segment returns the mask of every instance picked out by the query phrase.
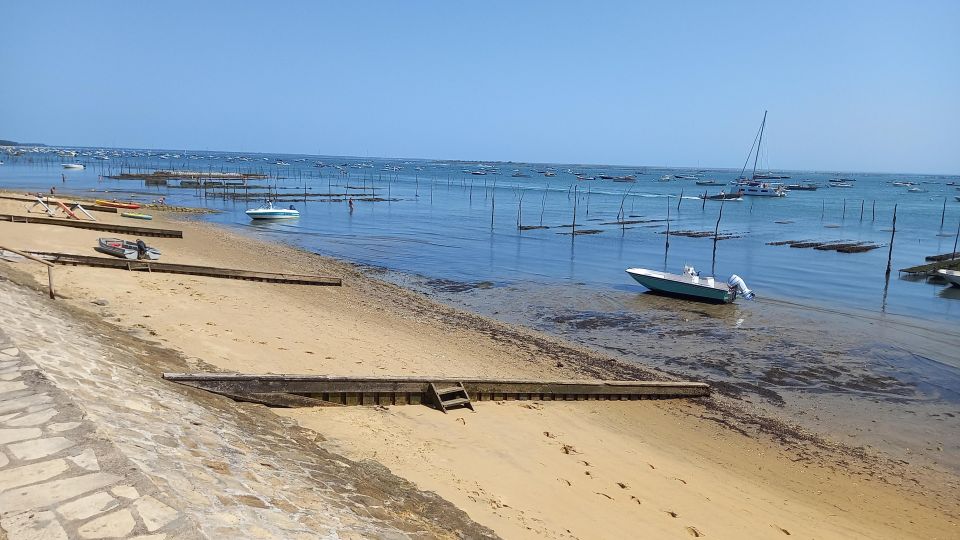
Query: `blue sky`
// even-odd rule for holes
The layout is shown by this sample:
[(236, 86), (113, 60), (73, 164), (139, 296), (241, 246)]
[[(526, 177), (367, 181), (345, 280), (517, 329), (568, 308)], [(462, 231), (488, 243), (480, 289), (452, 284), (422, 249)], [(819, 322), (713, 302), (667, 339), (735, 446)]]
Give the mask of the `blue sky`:
[(474, 2), (38, 2), (5, 2), (0, 22), (0, 138), (71, 145), (306, 153), (392, 157), (732, 167), (741, 166), (764, 110), (769, 109), (767, 158), (772, 168), (960, 173), (960, 2)]

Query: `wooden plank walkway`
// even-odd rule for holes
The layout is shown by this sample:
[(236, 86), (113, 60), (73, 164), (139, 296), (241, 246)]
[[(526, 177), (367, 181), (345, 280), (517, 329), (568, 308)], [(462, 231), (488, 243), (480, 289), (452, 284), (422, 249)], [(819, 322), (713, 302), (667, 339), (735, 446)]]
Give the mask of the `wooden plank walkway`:
[(263, 272), (213, 267), (180, 264), (162, 263), (154, 261), (122, 259), (50, 252), (30, 251), (30, 253), (53, 263), (64, 265), (97, 267), (137, 271), (193, 275), (229, 279), (287, 284), (331, 286), (341, 286), (343, 281), (339, 278), (311, 275)]
[[(515, 379), (482, 379), (439, 377), (353, 377), (302, 375), (277, 375), (210, 373), (163, 373), (164, 379), (242, 400), (284, 407), (306, 406), (319, 403), (338, 405), (396, 405), (429, 403), (431, 384), (447, 387), (462, 383), (472, 401), (505, 400), (571, 401), (591, 400), (630, 400), (684, 398), (710, 396), (710, 386), (699, 382), (570, 380), (550, 381)], [(299, 402), (303, 397), (314, 401)]]
[(82, 221), (66, 219), (4, 214), (0, 214), (0, 220), (21, 223), (33, 223), (62, 226), (118, 233), (147, 237), (182, 238), (184, 234), (179, 230), (175, 230), (139, 227), (121, 225), (98, 222)]

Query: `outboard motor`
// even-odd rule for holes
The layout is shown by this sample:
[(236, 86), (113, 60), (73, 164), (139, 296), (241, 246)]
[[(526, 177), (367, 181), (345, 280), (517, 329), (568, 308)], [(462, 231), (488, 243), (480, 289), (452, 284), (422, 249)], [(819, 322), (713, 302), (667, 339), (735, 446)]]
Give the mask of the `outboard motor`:
[(738, 294), (749, 300), (753, 299), (755, 295), (746, 285), (742, 278), (735, 274), (728, 279), (728, 285), (731, 289), (735, 289)]

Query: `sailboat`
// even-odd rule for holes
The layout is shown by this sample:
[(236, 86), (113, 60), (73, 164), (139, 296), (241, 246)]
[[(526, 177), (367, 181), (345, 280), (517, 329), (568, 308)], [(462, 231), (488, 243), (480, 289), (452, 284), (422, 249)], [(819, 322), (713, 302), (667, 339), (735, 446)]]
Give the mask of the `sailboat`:
[[(767, 114), (765, 110), (757, 138), (752, 146), (742, 169), (740, 177), (733, 183), (741, 187), (744, 196), (785, 197), (787, 192), (782, 183), (775, 182), (775, 183), (764, 181), (771, 175), (757, 174), (757, 164), (761, 147)], [(745, 170), (751, 156), (754, 157), (753, 167), (751, 176), (748, 180), (744, 175)]]

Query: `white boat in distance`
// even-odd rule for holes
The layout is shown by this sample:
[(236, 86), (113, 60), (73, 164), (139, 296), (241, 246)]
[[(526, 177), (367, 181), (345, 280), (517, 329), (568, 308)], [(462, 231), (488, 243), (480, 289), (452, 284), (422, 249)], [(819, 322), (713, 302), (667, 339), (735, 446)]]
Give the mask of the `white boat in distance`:
[(86, 167), (82, 164), (76, 163), (63, 163), (61, 168), (68, 169), (83, 169)]
[(299, 211), (295, 209), (292, 204), (289, 208), (274, 208), (272, 201), (267, 201), (267, 203), (259, 208), (247, 210), (244, 214), (255, 220), (291, 219), (300, 217)]

